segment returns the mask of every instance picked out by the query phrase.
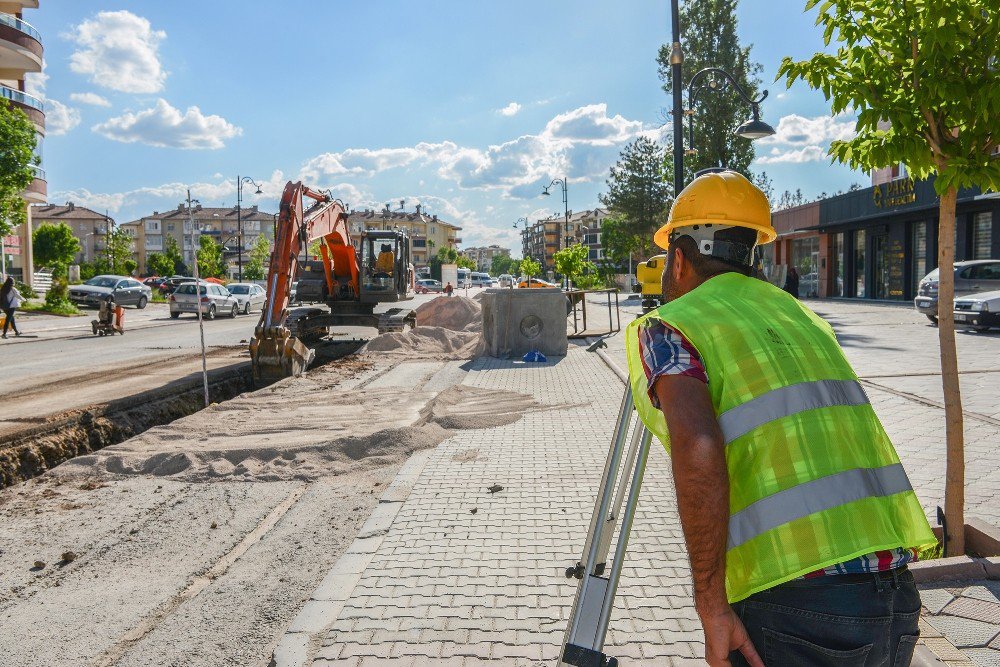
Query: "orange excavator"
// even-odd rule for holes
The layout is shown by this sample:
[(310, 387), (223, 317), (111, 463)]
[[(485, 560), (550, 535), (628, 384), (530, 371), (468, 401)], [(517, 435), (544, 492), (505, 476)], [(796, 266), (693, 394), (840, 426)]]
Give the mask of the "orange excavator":
[[(298, 182), (289, 182), (284, 189), (266, 284), (267, 299), (250, 348), (254, 378), (266, 381), (302, 374), (315, 354), (306, 344), (325, 336), (331, 326), (372, 326), (381, 332), (400, 331), (413, 322), (413, 310), (395, 307), (381, 313), (374, 313), (376, 305), (386, 302), (411, 300), (414, 274), (410, 258), (410, 242), (405, 230), (368, 230), (361, 232), (357, 247), (349, 232), (347, 212), (342, 204), (328, 193), (315, 191)], [(315, 307), (291, 309), (291, 285), (297, 279), (297, 300), (325, 304), (327, 309)], [(310, 244), (318, 241), (321, 260), (299, 260)], [(306, 209), (305, 199), (312, 201)]]

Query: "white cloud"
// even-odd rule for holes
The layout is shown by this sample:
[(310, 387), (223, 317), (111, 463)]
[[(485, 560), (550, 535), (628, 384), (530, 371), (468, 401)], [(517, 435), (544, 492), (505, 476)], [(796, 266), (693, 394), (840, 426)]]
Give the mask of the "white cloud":
[(768, 156), (760, 157), (754, 161), (759, 164), (794, 163), (801, 163), (817, 161), (821, 160), (827, 156), (827, 151), (823, 147), (815, 145), (808, 145), (797, 149), (792, 149), (782, 150), (777, 148), (773, 148)]
[(516, 102), (512, 101), (506, 106), (502, 108), (497, 110), (497, 113), (504, 116), (510, 117), (515, 115), (522, 109), (522, 105)]
[(38, 73), (26, 73), (24, 79), (26, 92), (31, 95), (40, 99), (44, 100), (46, 96), (46, 87), (49, 76), (44, 70), (46, 66), (43, 62), (43, 71)]
[(105, 98), (93, 92), (88, 92), (84, 93), (73, 93), (69, 96), (71, 100), (78, 103), (102, 107), (110, 107), (111, 103)]
[(80, 112), (76, 109), (63, 104), (57, 100), (51, 99), (46, 100), (46, 131), (49, 136), (57, 136), (65, 134), (80, 124), (81, 120)]
[(834, 140), (846, 140), (852, 138), (855, 134), (855, 119), (845, 114), (834, 116), (820, 116), (809, 118), (794, 114), (780, 118), (775, 135), (761, 139), (756, 142), (762, 145), (770, 144), (813, 145), (821, 144)]
[(153, 30), (149, 20), (125, 10), (117, 11), (104, 11), (76, 26), (74, 31), (64, 36), (77, 44), (78, 48), (70, 57), (70, 67), (72, 71), (89, 76), (91, 82), (100, 86), (127, 93), (156, 93), (163, 89), (167, 74), (160, 63), (158, 51), (159, 45), (166, 37), (165, 31)]
[(136, 113), (128, 112), (94, 126), (94, 131), (110, 139), (126, 143), (138, 142), (154, 146), (187, 149), (219, 149), (225, 147), (225, 140), (238, 136), (242, 133), (242, 129), (230, 123), (220, 116), (203, 114), (197, 106), (190, 106), (183, 114), (161, 97), (154, 107)]

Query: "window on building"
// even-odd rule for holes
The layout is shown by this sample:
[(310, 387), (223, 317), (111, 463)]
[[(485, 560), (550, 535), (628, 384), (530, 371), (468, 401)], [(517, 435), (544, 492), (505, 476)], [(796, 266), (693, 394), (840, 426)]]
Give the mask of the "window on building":
[(168, 232), (170, 232), (174, 231), (175, 226), (174, 223), (168, 223), (166, 226)]
[(990, 259), (992, 252), (992, 212), (981, 212), (975, 214), (973, 220), (973, 238), (972, 259)]
[(922, 221), (913, 223), (911, 230), (912, 239), (911, 243), (912, 247), (911, 268), (912, 266), (911, 289), (915, 295), (919, 281), (927, 274), (927, 223)]
[(833, 245), (833, 270), (834, 284), (831, 291), (833, 296), (843, 297), (845, 284), (844, 277), (844, 267), (845, 261), (844, 252), (844, 248), (845, 241), (843, 233), (834, 234)]
[(855, 285), (854, 296), (861, 298), (866, 297), (865, 271), (866, 269), (866, 239), (864, 230), (857, 230), (854, 234), (854, 271)]

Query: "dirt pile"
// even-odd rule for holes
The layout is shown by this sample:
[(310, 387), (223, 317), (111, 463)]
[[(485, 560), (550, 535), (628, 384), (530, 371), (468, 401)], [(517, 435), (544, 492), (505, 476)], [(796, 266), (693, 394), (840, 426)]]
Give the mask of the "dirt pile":
[(369, 341), (365, 349), (371, 352), (403, 353), (425, 357), (467, 359), (480, 356), (486, 348), (481, 336), (482, 324), (480, 303), (476, 300), (464, 297), (446, 297), (442, 296), (420, 306), (415, 311), (416, 327), (407, 332), (383, 334)]

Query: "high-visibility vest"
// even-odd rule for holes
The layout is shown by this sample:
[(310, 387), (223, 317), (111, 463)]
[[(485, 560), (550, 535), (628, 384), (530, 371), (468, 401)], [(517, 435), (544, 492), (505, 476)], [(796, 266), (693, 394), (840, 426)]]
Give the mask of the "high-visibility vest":
[(625, 331), (631, 385), (639, 418), (669, 451), (669, 437), (663, 413), (651, 404), (639, 341), (640, 328), (656, 318), (679, 331), (698, 350), (707, 371), (709, 393), (723, 434), (730, 489), (726, 584), (731, 603), (816, 570), (880, 550), (931, 544), (936, 540), (896, 452), (835, 337), (832, 327), (790, 295), (764, 281), (731, 272), (713, 277), (689, 293), (632, 322)]

